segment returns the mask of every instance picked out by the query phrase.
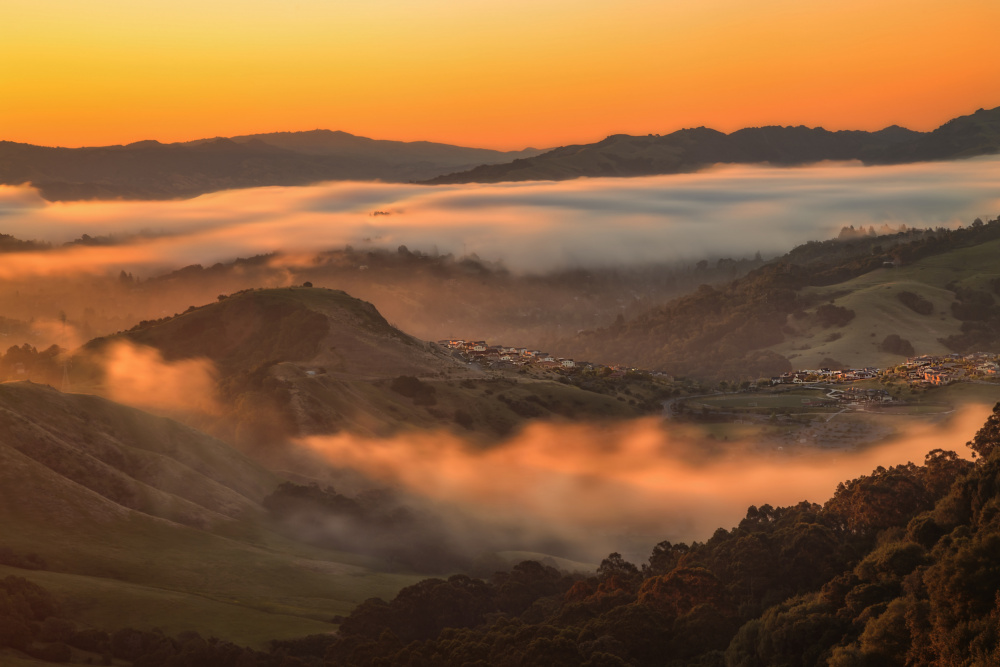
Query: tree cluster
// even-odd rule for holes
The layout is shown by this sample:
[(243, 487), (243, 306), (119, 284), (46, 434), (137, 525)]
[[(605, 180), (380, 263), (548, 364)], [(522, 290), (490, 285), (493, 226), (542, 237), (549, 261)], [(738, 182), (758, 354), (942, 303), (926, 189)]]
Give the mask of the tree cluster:
[(61, 380), (63, 373), (62, 361), (58, 358), (64, 351), (55, 344), (39, 352), (33, 345), (26, 343), (20, 346), (11, 346), (0, 358), (0, 380), (19, 380), (30, 379), (34, 381), (55, 385)]
[(485, 582), (463, 576), (428, 580), (406, 589), (393, 601), (368, 600), (343, 621), (337, 637), (312, 640), (312, 659), (326, 665), (804, 665), (994, 664), (1000, 653), (998, 633), (1000, 578), (1000, 462), (1000, 405), (971, 445), (983, 458), (977, 466), (948, 451), (933, 450), (920, 467), (911, 463), (881, 469), (840, 485), (825, 506), (807, 503), (781, 508), (751, 506), (737, 528), (717, 531), (706, 543), (658, 544), (641, 568), (612, 553), (592, 576), (567, 575), (530, 561)]
[(414, 405), (425, 406), (432, 406), (436, 404), (437, 400), (435, 396), (436, 388), (429, 384), (424, 382), (413, 376), (399, 376), (391, 381), (390, 388), (391, 390), (413, 400)]

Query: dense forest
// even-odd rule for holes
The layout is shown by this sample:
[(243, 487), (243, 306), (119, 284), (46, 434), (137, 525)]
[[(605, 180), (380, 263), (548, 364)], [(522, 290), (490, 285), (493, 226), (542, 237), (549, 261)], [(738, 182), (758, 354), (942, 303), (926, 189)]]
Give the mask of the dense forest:
[[(585, 332), (557, 344), (558, 348), (573, 356), (601, 362), (629, 357), (626, 362), (644, 368), (663, 370), (679, 376), (725, 379), (775, 375), (792, 370), (788, 359), (764, 348), (783, 342), (789, 315), (803, 317), (806, 309), (819, 305), (801, 292), (805, 287), (834, 285), (878, 269), (888, 262), (908, 264), (920, 259), (1000, 238), (1000, 218), (985, 222), (977, 219), (968, 228), (921, 230), (911, 229), (880, 236), (842, 234), (843, 239), (808, 243), (738, 279), (721, 286), (702, 285), (698, 290), (626, 321), (623, 317), (607, 328)], [(956, 286), (954, 316), (963, 321), (961, 334), (941, 341), (956, 352), (995, 348), (999, 342), (1000, 309), (994, 305), (993, 294), (980, 290), (964, 291)], [(854, 314), (845, 309), (823, 304), (818, 314), (823, 326), (844, 326)]]
[(970, 444), (975, 462), (962, 459), (955, 452), (932, 450), (921, 465), (905, 463), (840, 484), (824, 506), (804, 502), (790, 507), (751, 506), (737, 527), (718, 530), (706, 542), (655, 545), (646, 563), (635, 565), (613, 552), (592, 575), (568, 574), (531, 560), (482, 580), (464, 575), (428, 579), (402, 590), (393, 600), (369, 599), (344, 618), (335, 618), (340, 632), (272, 643), (270, 652), (258, 652), (191, 632), (174, 637), (126, 628), (109, 631), (80, 628), (64, 617), (57, 599), (30, 581), (30, 570), (45, 566), (35, 559), (2, 552), (7, 562), (26, 569), (25, 576), (0, 580), (0, 646), (17, 649), (44, 660), (65, 661), (74, 646), (110, 665), (113, 658), (131, 661), (137, 667), (381, 665), (694, 665), (740, 667), (771, 665), (986, 665), (1000, 662), (1000, 403)]

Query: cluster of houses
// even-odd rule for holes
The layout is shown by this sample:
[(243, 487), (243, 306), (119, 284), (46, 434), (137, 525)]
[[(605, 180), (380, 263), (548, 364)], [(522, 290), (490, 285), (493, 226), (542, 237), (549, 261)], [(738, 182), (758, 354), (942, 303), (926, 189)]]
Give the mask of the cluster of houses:
[[(574, 370), (578, 369), (600, 372), (611, 378), (624, 377), (626, 373), (635, 371), (639, 369), (617, 365), (608, 366), (556, 356), (544, 351), (522, 347), (511, 347), (500, 345), (491, 345), (481, 340), (445, 339), (436, 342), (441, 346), (452, 350), (468, 363), (476, 363), (486, 368), (501, 370), (530, 366), (537, 368), (548, 369)], [(655, 374), (668, 377), (663, 374)]]
[(836, 383), (875, 379), (881, 376), (891, 375), (904, 378), (909, 384), (928, 386), (943, 385), (960, 379), (989, 378), (1000, 378), (1000, 357), (995, 354), (978, 352), (967, 354), (952, 354), (940, 356), (924, 355), (909, 358), (899, 366), (887, 369), (868, 367), (859, 369), (839, 370), (824, 369), (794, 371), (770, 378), (772, 385), (824, 382)]
[[(889, 375), (905, 378), (911, 385), (942, 385), (959, 379), (1000, 378), (1000, 355), (978, 352), (964, 355), (954, 354), (940, 356), (924, 355), (910, 358), (898, 366), (886, 369), (871, 367), (842, 370), (835, 370), (826, 368), (793, 371), (769, 378), (771, 385), (826, 383), (850, 383), (863, 380), (870, 380)], [(578, 369), (599, 371), (611, 376), (621, 376), (638, 369), (622, 366), (605, 366), (556, 356), (537, 349), (491, 345), (482, 340), (442, 339), (438, 344), (451, 350), (466, 361), (493, 369), (511, 369), (527, 366), (549, 369)], [(850, 388), (835, 398), (840, 401), (859, 401), (866, 402), (886, 400), (882, 390), (871, 390), (863, 396)]]
[(516, 367), (530, 364), (545, 368), (560, 368), (593, 367), (588, 363), (584, 362), (580, 364), (571, 359), (556, 357), (543, 351), (521, 347), (510, 347), (499, 345), (490, 345), (485, 341), (468, 341), (460, 339), (447, 339), (438, 341), (439, 345), (456, 351), (464, 358), (470, 362), (493, 368)]
[(905, 374), (906, 380), (912, 384), (921, 384), (940, 385), (964, 378), (980, 377), (987, 378), (1000, 376), (1000, 366), (997, 362), (997, 355), (977, 352), (965, 355), (953, 354), (942, 356), (923, 355), (909, 358), (898, 368), (897, 373)]
[(772, 385), (789, 384), (802, 384), (818, 382), (851, 382), (876, 378), (881, 372), (880, 368), (866, 367), (861, 369), (839, 370), (824, 369), (794, 371), (770, 378)]

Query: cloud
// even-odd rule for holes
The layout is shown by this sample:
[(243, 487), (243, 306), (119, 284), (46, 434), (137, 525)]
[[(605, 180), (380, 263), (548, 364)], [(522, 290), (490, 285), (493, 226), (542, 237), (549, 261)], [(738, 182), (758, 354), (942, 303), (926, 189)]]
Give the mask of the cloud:
[(967, 457), (965, 445), (990, 413), (986, 406), (969, 406), (944, 427), (922, 425), (883, 445), (852, 451), (819, 451), (788, 453), (742, 442), (711, 454), (693, 433), (664, 427), (657, 419), (647, 419), (598, 427), (591, 424), (533, 424), (508, 442), (484, 449), (449, 433), (408, 434), (376, 441), (346, 434), (305, 439), (301, 444), (336, 465), (357, 470), (374, 479), (439, 505), (460, 509), (508, 536), (515, 535), (524, 542), (504, 545), (507, 549), (529, 548), (534, 544), (559, 541), (576, 546), (576, 557), (599, 558), (613, 550), (647, 553), (659, 540), (705, 540), (719, 527), (735, 527), (751, 504), (783, 506), (806, 500), (821, 504), (831, 497), (838, 483), (868, 473), (880, 465), (886, 467), (911, 461), (922, 465), (926, 453), (935, 448), (952, 449)]
[(180, 413), (218, 414), (219, 406), (215, 397), (217, 376), (213, 363), (206, 359), (186, 359), (173, 362), (166, 362), (157, 349), (120, 341), (109, 346), (104, 352), (100, 362), (104, 371), (104, 384), (102, 393), (114, 401), (154, 412), (173, 414)]
[(182, 201), (43, 203), (30, 188), (0, 187), (0, 231), (24, 238), (62, 243), (82, 236), (112, 235), (123, 242), (114, 246), (65, 248), (45, 253), (7, 254), (0, 277), (128, 270), (146, 275), (193, 263), (206, 264), (270, 252), (301, 253), (345, 246), (397, 247), (477, 255), (525, 272), (585, 265), (612, 265), (784, 252), (798, 243), (835, 236), (842, 226), (901, 224), (918, 227), (966, 224), (978, 216), (993, 216), (1000, 208), (995, 184), (1000, 177), (1000, 158), (990, 157), (951, 162), (869, 167), (852, 164), (823, 164), (809, 167), (721, 166), (700, 173), (653, 177), (430, 187), (400, 184), (338, 182), (306, 187), (274, 187), (222, 192)]

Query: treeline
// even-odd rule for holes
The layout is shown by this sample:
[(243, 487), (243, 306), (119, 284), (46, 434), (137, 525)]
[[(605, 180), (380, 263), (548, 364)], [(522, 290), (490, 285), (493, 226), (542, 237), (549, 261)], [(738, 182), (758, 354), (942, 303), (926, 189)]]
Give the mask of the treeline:
[(26, 343), (20, 346), (11, 346), (0, 358), (0, 380), (4, 381), (28, 379), (57, 386), (63, 376), (63, 361), (59, 356), (65, 351), (54, 344), (40, 352), (33, 346)]
[[(787, 316), (806, 317), (806, 310), (818, 304), (800, 293), (804, 287), (835, 285), (884, 266), (886, 262), (906, 264), (931, 256), (1000, 239), (1000, 218), (985, 223), (978, 219), (968, 228), (900, 231), (895, 234), (849, 241), (811, 242), (737, 280), (716, 288), (704, 284), (696, 291), (629, 320), (619, 320), (607, 328), (585, 332), (557, 344), (558, 348), (577, 358), (587, 358), (599, 362), (622, 362), (645, 368), (665, 370), (675, 375), (710, 379), (771, 376), (792, 370), (788, 359), (764, 349), (785, 340)], [(965, 320), (961, 335), (941, 341), (960, 352), (974, 348), (991, 349), (1000, 345), (1000, 309), (993, 306), (992, 296), (984, 292), (967, 295), (956, 291), (961, 304), (955, 316)], [(820, 326), (844, 326), (854, 313), (825, 303), (818, 314)]]
[(995, 278), (990, 283), (991, 291), (973, 289), (952, 284), (947, 286), (953, 293), (956, 299), (951, 308), (953, 316), (962, 321), (960, 329), (961, 333), (938, 339), (942, 344), (956, 352), (965, 353), (981, 350), (994, 350), (1000, 347), (1000, 306), (996, 305), (995, 296), (1000, 296), (1000, 278)]
[(567, 574), (530, 560), (484, 580), (463, 575), (428, 579), (402, 590), (392, 601), (368, 599), (340, 622), (339, 633), (273, 643), (266, 654), (190, 633), (174, 637), (126, 628), (110, 633), (79, 628), (60, 618), (55, 599), (22, 578), (8, 577), (0, 585), (0, 645), (61, 660), (70, 645), (104, 657), (132, 661), (135, 667), (200, 666), (281, 667), (495, 665), (679, 666), (732, 667), (775, 665), (814, 667), (999, 664), (1000, 656), (1000, 404), (970, 443), (976, 464), (941, 449), (928, 453), (923, 465), (901, 464), (841, 484), (823, 506), (804, 502), (790, 507), (750, 506), (744, 519), (732, 530), (719, 529), (707, 542), (657, 544), (646, 562), (637, 567), (614, 552), (591, 575)]
[(50, 243), (33, 240), (25, 240), (19, 239), (9, 234), (0, 233), (0, 253), (15, 252), (26, 252), (48, 250), (53, 247)]

